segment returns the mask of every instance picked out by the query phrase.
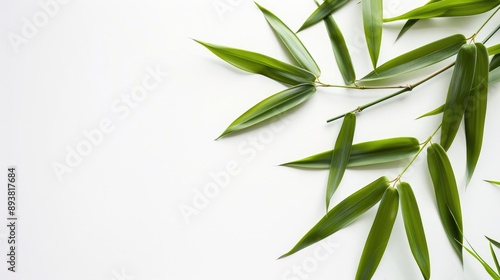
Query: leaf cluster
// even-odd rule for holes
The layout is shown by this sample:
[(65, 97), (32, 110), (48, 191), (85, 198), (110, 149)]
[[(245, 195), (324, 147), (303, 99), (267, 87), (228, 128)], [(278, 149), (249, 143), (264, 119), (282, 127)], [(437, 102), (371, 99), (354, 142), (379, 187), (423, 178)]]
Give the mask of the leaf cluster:
[[(259, 53), (197, 41), (214, 54), (235, 67), (248, 72), (265, 76), (287, 86), (287, 88), (257, 103), (231, 123), (219, 138), (230, 136), (270, 120), (301, 105), (311, 98), (319, 87), (342, 87), (352, 89), (383, 89), (398, 88), (397, 92), (359, 107), (340, 116), (343, 120), (340, 130), (330, 150), (283, 164), (285, 166), (313, 170), (328, 170), (325, 199), (326, 213), (282, 258), (291, 255), (331, 235), (353, 223), (364, 213), (379, 204), (360, 259), (356, 279), (371, 279), (383, 257), (397, 216), (401, 212), (409, 247), (424, 279), (431, 279), (431, 265), (424, 226), (417, 201), (411, 185), (401, 178), (419, 155), (426, 152), (429, 175), (433, 185), (438, 214), (447, 237), (459, 260), (463, 262), (463, 248), (481, 263), (493, 279), (498, 279), (498, 274), (473, 250), (463, 246), (463, 222), (459, 188), (453, 168), (448, 156), (448, 152), (463, 122), (466, 141), (467, 171), (467, 181), (471, 180), (480, 158), (484, 133), (489, 85), (500, 81), (500, 45), (484, 46), (498, 28), (482, 42), (476, 42), (476, 36), (499, 9), (500, 0), (433, 0), (402, 15), (383, 19), (383, 0), (361, 0), (364, 33), (373, 70), (358, 80), (345, 39), (333, 15), (351, 0), (324, 0), (310, 15), (296, 33), (272, 12), (257, 4), (258, 8), (294, 61), (286, 62)], [(429, 137), (422, 142), (410, 136), (374, 140), (354, 144), (357, 114), (365, 109), (412, 90), (451, 68), (453, 72), (447, 92), (443, 94), (443, 105), (421, 116), (420, 118), (442, 114), (440, 124)], [(379, 65), (378, 60), (381, 49), (384, 23), (406, 20), (397, 38), (407, 33), (416, 22), (432, 18), (473, 16), (488, 12), (495, 9), (476, 33), (469, 37), (462, 34), (454, 34), (418, 47)], [(320, 22), (324, 23), (344, 85), (331, 85), (320, 81), (321, 70), (311, 54), (298, 37), (298, 33)], [(407, 166), (392, 180), (383, 176), (361, 188), (330, 209), (330, 201), (341, 183), (347, 168), (382, 164), (409, 159)], [(411, 84), (395, 86), (390, 84), (395, 80), (455, 56), (455, 62)], [(491, 244), (498, 246), (498, 242), (490, 240), (491, 251), (499, 274), (500, 268)], [(439, 141), (433, 141), (439, 131)], [(499, 185), (498, 181), (487, 181)]]

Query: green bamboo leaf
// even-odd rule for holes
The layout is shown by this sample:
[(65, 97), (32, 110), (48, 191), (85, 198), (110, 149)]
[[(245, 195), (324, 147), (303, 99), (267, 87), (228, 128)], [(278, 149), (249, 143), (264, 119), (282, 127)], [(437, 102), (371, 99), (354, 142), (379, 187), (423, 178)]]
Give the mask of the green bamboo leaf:
[[(409, 29), (419, 21), (419, 19), (411, 19), (407, 21), (399, 33), (397, 37), (396, 41), (402, 37)], [(440, 1), (442, 0), (432, 0), (427, 3), (428, 4)]]
[(280, 257), (281, 258), (291, 255), (298, 251), (303, 249), (329, 236), (351, 224), (353, 222), (362, 214), (371, 208), (380, 201), (385, 191), (390, 185), (389, 179), (384, 176), (374, 181), (351, 195), (338, 204), (333, 208), (308, 232), (305, 235), (290, 251)]
[(489, 236), (485, 236), (491, 244), (492, 244), (499, 249), (500, 249), (500, 242), (497, 241), (493, 239), (488, 237)]
[(308, 84), (302, 84), (287, 89), (271, 96), (263, 100), (248, 110), (235, 120), (229, 126), (219, 137), (220, 138), (225, 136), (242, 130), (271, 119), (301, 104), (310, 98), (315, 93), (316, 89), (314, 85)]
[(495, 184), (496, 185), (500, 185), (500, 181), (488, 180), (483, 180), (489, 183)]
[(466, 42), (466, 38), (462, 34), (457, 34), (433, 42), (413, 50), (397, 57), (381, 65), (360, 80), (360, 82), (378, 81), (383, 80), (424, 68), (444, 60), (456, 54), (459, 50)]
[(349, 0), (326, 0), (318, 7), (316, 9), (306, 20), (303, 24), (298, 31), (299, 32), (321, 21), (346, 4)]
[[(500, 66), (500, 55), (495, 55), (493, 59), (491, 60), (489, 68), (488, 82), (488, 86), (500, 80), (500, 69), (497, 70), (497, 67)], [(418, 117), (417, 119), (418, 119), (443, 113), (444, 109), (444, 104), (439, 107)], [(472, 89), (471, 94), (475, 89), (473, 85), (473, 91)]]
[(257, 53), (244, 50), (220, 46), (195, 40), (197, 42), (204, 46), (213, 53), (230, 64), (245, 71), (263, 75), (280, 82), (287, 84), (294, 85), (313, 82), (317, 79), (311, 72), (264, 55)]
[(292, 30), (287, 26), (276, 16), (273, 13), (256, 3), (258, 7), (262, 12), (270, 25), (291, 54), (302, 68), (306, 69), (312, 73), (317, 77), (319, 77), (321, 73), (320, 69), (308, 51), (300, 40)]
[(372, 62), (373, 68), (376, 68), (380, 51), (382, 35), (383, 11), (383, 0), (361, 0), (363, 16), (364, 32), (370, 56)]
[(500, 53), (500, 44), (499, 44), (492, 46), (487, 49), (488, 51), (488, 53), (491, 57), (491, 55), (495, 55)]
[(442, 113), (443, 113), (444, 109), (444, 105), (441, 105), (441, 106), (418, 117), (417, 119), (419, 119), (430, 116), (436, 115)]
[(494, 8), (500, 4), (500, 0), (455, 0), (451, 1), (440, 1), (433, 3), (426, 4), (420, 7), (410, 11), (402, 15), (396, 17), (384, 19), (384, 22), (388, 22), (400, 20), (417, 19), (422, 19), (438, 17), (444, 17), (467, 16), (479, 14), (486, 12)]
[(500, 4), (500, 0), (463, 0), (463, 4), (457, 3), (460, 1), (453, 0), (457, 2), (456, 6), (453, 5), (453, 8), (446, 11), (441, 17), (452, 17), (469, 16), (481, 14), (489, 11), (495, 8)]
[(337, 189), (342, 179), (346, 169), (351, 151), (354, 134), (356, 123), (356, 117), (355, 113), (350, 113), (345, 116), (343, 123), (336, 141), (334, 150), (332, 152), (329, 175), (328, 179), (326, 197), (326, 208), (328, 212), (330, 200), (334, 193)]
[(496, 280), (500, 280), (500, 275), (497, 274), (480, 256), (471, 246), (472, 250), (461, 244), (465, 250), (479, 262), (487, 272), (490, 276), (491, 278)]
[(497, 270), (498, 273), (500, 273), (500, 265), (496, 254), (491, 243), (489, 243), (490, 251), (492, 255), (493, 261), (494, 259), (495, 266)]
[(495, 54), (497, 55), (494, 55), (490, 62), (490, 65), (489, 70), (492, 71), (496, 69), (500, 66), (500, 54)]
[(450, 84), (444, 109), (442, 121), (441, 137), (440, 144), (446, 150), (448, 150), (452, 143), (455, 137), (462, 119), (465, 112), (468, 100), (474, 81), (474, 77), (477, 52), (475, 44), (467, 44), (462, 46), (458, 54), (455, 67)]
[(396, 41), (400, 39), (405, 33), (419, 21), (419, 19), (412, 19), (407, 21), (400, 31), (396, 39)]
[[(396, 138), (392, 138), (365, 142), (352, 145), (349, 161), (347, 167), (357, 167), (385, 163), (401, 160), (406, 158), (411, 155), (415, 154), (419, 150), (420, 146), (419, 142), (416, 138), (410, 137), (398, 137)], [(295, 161), (282, 164), (282, 166), (313, 169), (328, 169), (330, 166), (333, 150), (329, 150), (318, 154)]]
[(327, 16), (324, 20), (326, 28), (328, 32), (332, 47), (339, 69), (346, 84), (353, 84), (356, 78), (355, 75), (355, 71), (352, 63), (350, 54), (348, 49), (343, 35), (340, 29), (332, 16)]
[(406, 233), (412, 254), (420, 269), (425, 280), (430, 279), (430, 259), (424, 230), (418, 205), (411, 186), (408, 183), (402, 182), (397, 187), (400, 195), (401, 207)]
[(444, 228), (449, 240), (456, 252), (460, 260), (463, 261), (462, 248), (461, 244), (463, 241), (462, 231), (463, 233), (461, 206), (455, 176), (452, 167), (445, 150), (438, 144), (434, 143), (428, 147), (427, 159), (429, 172), (431, 176), (435, 192), (439, 215)]
[(399, 205), (399, 199), (398, 190), (395, 188), (387, 188), (383, 196), (373, 224), (370, 231), (358, 266), (358, 269), (355, 280), (367, 280), (371, 279), (377, 268), (382, 258), (388, 243), (397, 214)]
[(469, 182), (474, 172), (480, 155), (483, 139), (485, 121), (487, 105), (489, 66), (489, 59), (486, 47), (480, 43), (476, 43), (477, 53), (476, 65), (474, 81), (471, 92), (470, 92), (467, 105), (464, 116), (465, 129), (467, 152), (467, 182)]
[(496, 83), (500, 81), (500, 67), (499, 67), (490, 71), (489, 76), (489, 85), (495, 84)]

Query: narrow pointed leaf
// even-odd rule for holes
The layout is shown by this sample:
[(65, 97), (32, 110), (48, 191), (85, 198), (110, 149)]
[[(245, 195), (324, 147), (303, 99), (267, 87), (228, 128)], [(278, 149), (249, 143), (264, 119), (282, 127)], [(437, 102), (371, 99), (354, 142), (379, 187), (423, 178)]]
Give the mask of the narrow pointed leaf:
[(462, 232), (463, 232), (461, 206), (455, 176), (452, 167), (445, 150), (438, 144), (434, 143), (429, 146), (427, 157), (429, 171), (433, 182), (439, 215), (444, 228), (449, 240), (458, 256), (461, 261), (463, 261), (462, 248), (463, 239)]
[(395, 220), (396, 219), (399, 205), (399, 199), (398, 190), (394, 188), (387, 188), (383, 196), (373, 224), (370, 231), (358, 266), (358, 269), (355, 280), (367, 280), (371, 279), (377, 268), (382, 258), (390, 238)]
[(442, 113), (443, 113), (444, 109), (444, 105), (442, 105), (437, 108), (418, 117), (417, 119), (419, 119), (430, 116), (436, 115)]
[(500, 54), (495, 54), (497, 55), (494, 55), (490, 62), (489, 70), (492, 71), (499, 67), (500, 65)]
[(499, 67), (490, 71), (489, 76), (489, 85), (495, 84), (496, 83), (500, 81), (500, 67)]
[(301, 104), (310, 98), (315, 93), (316, 89), (314, 85), (308, 84), (302, 84), (287, 89), (271, 96), (265, 99), (254, 106), (244, 113), (233, 122), (229, 126), (219, 137), (219, 138), (242, 130), (271, 119)]
[(467, 106), (469, 96), (474, 82), (474, 76), (476, 65), (477, 47), (473, 44), (467, 44), (462, 46), (458, 54), (454, 71), (451, 80), (444, 109), (442, 121), (441, 137), (440, 144), (446, 150), (448, 150), (452, 143), (455, 137)]
[(491, 55), (495, 55), (500, 53), (500, 44), (498, 44), (493, 46), (492, 46), (487, 49), (488, 50), (488, 54)]
[(444, 60), (456, 54), (459, 50), (466, 42), (466, 38), (462, 34), (457, 34), (433, 42), (423, 46), (401, 55), (381, 65), (360, 80), (360, 82), (378, 81), (383, 80), (424, 68)]
[(385, 191), (390, 185), (388, 177), (383, 176), (349, 196), (333, 208), (308, 232), (304, 236), (289, 252), (280, 257), (281, 258), (291, 255), (298, 251), (303, 249), (329, 236), (351, 224), (353, 222), (362, 214), (371, 208), (380, 201)]
[(496, 254), (491, 243), (489, 244), (491, 255), (492, 253), (492, 257), (494, 261), (495, 265), (496, 268), (498, 273), (500, 273), (500, 265)]
[[(392, 138), (359, 143), (352, 145), (351, 151), (347, 167), (356, 167), (372, 165), (396, 161), (404, 159), (416, 153), (420, 147), (419, 141), (415, 138), (411, 137), (398, 137), (396, 138)], [(318, 154), (295, 161), (290, 162), (283, 164), (283, 166), (313, 169), (329, 169), (333, 150), (329, 150)]]
[(490, 183), (492, 184), (499, 185), (500, 185), (500, 181), (488, 180), (483, 180)]
[(456, 6), (452, 4), (453, 8), (447, 10), (441, 17), (454, 17), (469, 16), (481, 14), (489, 11), (500, 5), (500, 0), (462, 0), (464, 1), (453, 0), (457, 2)]
[(500, 280), (500, 276), (485, 262), (475, 251), (470, 249), (465, 246), (463, 246), (464, 249), (479, 262), (490, 276), (492, 279), (496, 280)]
[(419, 19), (412, 19), (407, 21), (398, 34), (396, 41), (400, 39), (405, 33), (419, 21)]
[(493, 239), (486, 236), (486, 237), (491, 244), (492, 244), (499, 249), (500, 249), (500, 242), (497, 241)]
[(332, 47), (339, 69), (346, 84), (353, 84), (356, 78), (355, 75), (355, 71), (352, 63), (350, 54), (346, 43), (343, 35), (340, 29), (332, 16), (327, 16), (324, 20), (329, 36), (332, 46)]
[(276, 16), (268, 10), (256, 3), (258, 7), (262, 12), (270, 25), (291, 54), (302, 68), (306, 69), (312, 73), (317, 77), (320, 77), (321, 72), (318, 66), (308, 51), (300, 40), (292, 30), (287, 26)]
[(263, 75), (280, 82), (287, 84), (294, 85), (313, 82), (317, 78), (310, 72), (298, 67), (275, 59), (261, 54), (244, 50), (220, 46), (195, 40), (197, 42), (204, 46), (213, 53), (230, 64), (245, 71)]
[(430, 271), (430, 261), (427, 243), (425, 234), (418, 205), (411, 186), (408, 183), (402, 182), (398, 185), (398, 189), (400, 196), (401, 206), (403, 219), (407, 237), (413, 256), (419, 267), (425, 280), (430, 279), (431, 272)]
[(477, 50), (477, 54), (475, 74), (473, 86), (468, 99), (468, 102), (464, 116), (465, 129), (467, 152), (467, 181), (469, 182), (474, 172), (481, 152), (484, 130), (487, 105), (489, 66), (489, 59), (486, 47), (480, 43), (476, 43)]
[[(397, 38), (396, 41), (402, 37), (409, 29), (419, 21), (419, 19), (411, 19), (407, 21), (399, 33)], [(442, 0), (432, 0), (427, 3), (428, 4), (440, 1)]]
[(368, 49), (372, 63), (373, 67), (376, 68), (380, 51), (382, 35), (383, 11), (383, 0), (361, 0), (362, 7), (363, 17), (364, 32), (367, 44)]
[(402, 15), (395, 17), (384, 19), (385, 22), (397, 21), (397, 20), (420, 19), (439, 17), (444, 17), (467, 16), (479, 14), (486, 12), (494, 8), (500, 4), (500, 0), (455, 0), (451, 1), (442, 1), (426, 4), (420, 7), (410, 11)]
[(332, 152), (329, 175), (328, 179), (326, 197), (326, 209), (328, 210), (331, 198), (338, 187), (342, 179), (346, 169), (351, 151), (354, 134), (356, 123), (356, 116), (353, 112), (345, 116), (343, 123), (336, 141), (334, 150)]
[(325, 18), (329, 16), (334, 12), (343, 6), (348, 2), (351, 0), (326, 0), (309, 16), (300, 28), (299, 31), (301, 31), (321, 21)]

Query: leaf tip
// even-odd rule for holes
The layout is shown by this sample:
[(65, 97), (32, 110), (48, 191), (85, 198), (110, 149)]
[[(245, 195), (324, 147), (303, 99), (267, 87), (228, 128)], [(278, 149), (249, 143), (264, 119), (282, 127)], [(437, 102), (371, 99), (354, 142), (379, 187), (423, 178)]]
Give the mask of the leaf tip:
[(194, 38), (189, 38), (192, 40), (201, 45), (205, 47), (208, 47), (208, 43), (202, 41)]
[(227, 130), (229, 129), (226, 129), (225, 131), (216, 138), (214, 140), (216, 141), (224, 137), (230, 133), (232, 132)]
[(287, 257), (291, 255), (292, 254), (294, 253), (291, 251), (289, 252), (288, 252), (284, 254), (277, 258), (277, 260), (279, 260)]

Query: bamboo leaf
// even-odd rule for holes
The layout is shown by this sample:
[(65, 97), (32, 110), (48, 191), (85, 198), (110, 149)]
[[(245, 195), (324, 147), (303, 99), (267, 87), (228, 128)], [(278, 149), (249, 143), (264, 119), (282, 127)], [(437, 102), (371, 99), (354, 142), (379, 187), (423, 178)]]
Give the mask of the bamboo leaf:
[(424, 68), (444, 60), (456, 54), (459, 50), (466, 42), (466, 38), (462, 34), (457, 34), (433, 42), (413, 50), (397, 57), (381, 65), (360, 80), (360, 82), (378, 81), (387, 79), (392, 77)]
[(483, 180), (485, 181), (496, 185), (500, 185), (500, 181), (487, 180)]
[(491, 243), (489, 243), (490, 251), (492, 255), (493, 261), (494, 259), (495, 266), (497, 270), (498, 273), (500, 273), (500, 265), (498, 259)]
[(428, 147), (427, 159), (429, 172), (431, 176), (435, 192), (439, 215), (444, 228), (450, 242), (455, 250), (459, 259), (463, 262), (462, 248), (461, 244), (463, 241), (462, 231), (463, 233), (461, 206), (455, 176), (452, 167), (445, 150), (438, 144), (434, 143)]
[(461, 4), (459, 0), (453, 0), (457, 2), (456, 5), (452, 5), (453, 7), (445, 12), (441, 17), (452, 17), (469, 16), (481, 14), (489, 11), (500, 5), (500, 0), (463, 0)]
[(290, 251), (280, 257), (281, 258), (291, 255), (298, 251), (303, 249), (333, 234), (339, 230), (344, 228), (353, 222), (362, 214), (371, 208), (380, 201), (385, 191), (389, 186), (389, 179), (384, 176), (374, 181), (351, 195), (338, 204), (333, 208), (308, 232), (305, 235)]
[[(496, 81), (500, 80), (500, 69), (497, 70), (497, 67), (500, 66), (500, 55), (495, 55), (493, 59), (491, 60), (489, 68), (488, 81), (488, 85), (490, 85), (496, 82)], [(429, 112), (422, 115), (417, 118), (418, 119), (425, 117), (426, 117), (443, 113), (444, 109), (444, 104), (439, 107)], [(475, 89), (474, 85), (473, 90), (472, 89), (471, 94)], [(495, 58), (499, 58), (496, 61)]]
[(425, 280), (430, 279), (430, 261), (427, 243), (425, 234), (418, 205), (411, 186), (408, 183), (402, 182), (398, 186), (398, 190), (400, 195), (401, 207), (406, 233), (412, 254), (420, 269)]
[(412, 20), (407, 20), (407, 21), (398, 34), (396, 41), (400, 39), (405, 33), (419, 21), (419, 19), (410, 19)]
[(465, 112), (468, 100), (474, 81), (474, 77), (477, 52), (475, 44), (466, 44), (461, 47), (456, 60), (456, 64), (449, 87), (444, 109), (442, 121), (441, 137), (440, 144), (446, 150), (448, 150), (452, 143), (455, 137), (462, 119)]
[(371, 279), (377, 268), (382, 258), (390, 238), (393, 226), (398, 213), (399, 199), (398, 190), (395, 188), (387, 188), (383, 196), (373, 224), (370, 231), (358, 266), (358, 269), (355, 280), (367, 280)]
[[(411, 155), (415, 154), (419, 150), (420, 146), (419, 142), (416, 138), (410, 137), (397, 137), (360, 143), (352, 145), (351, 151), (347, 167), (357, 167), (384, 163), (401, 160), (406, 158)], [(314, 169), (328, 169), (331, 162), (331, 157), (333, 150), (329, 150), (318, 154), (295, 161), (289, 162), (281, 165), (290, 167)]]
[(444, 105), (442, 105), (437, 108), (418, 117), (417, 119), (419, 119), (430, 116), (436, 115), (442, 113), (443, 113), (444, 109)]
[(500, 67), (499, 67), (490, 71), (489, 76), (489, 85), (495, 84), (496, 83), (500, 81)]
[(467, 181), (469, 182), (474, 172), (480, 155), (483, 139), (485, 121), (487, 105), (489, 66), (489, 59), (486, 47), (480, 43), (476, 43), (477, 53), (476, 65), (474, 81), (472, 89), (469, 95), (468, 102), (464, 116), (465, 129), (467, 152)]
[(258, 53), (211, 44), (195, 40), (197, 42), (204, 46), (213, 53), (230, 64), (245, 71), (263, 75), (280, 82), (287, 84), (294, 85), (313, 82), (317, 79), (311, 72), (295, 66)]
[(338, 187), (342, 179), (346, 169), (351, 151), (354, 134), (356, 123), (356, 116), (353, 112), (345, 116), (343, 123), (336, 141), (334, 150), (332, 152), (329, 175), (328, 179), (326, 197), (326, 208), (328, 212), (329, 205), (331, 198)]
[(493, 239), (486, 236), (485, 236), (491, 244), (492, 244), (499, 249), (500, 249), (500, 242), (497, 241)]
[(495, 54), (497, 55), (494, 55), (490, 62), (490, 65), (489, 70), (492, 71), (499, 67), (500, 65), (500, 54)]
[(370, 56), (372, 62), (373, 68), (376, 68), (377, 63), (380, 51), (382, 35), (383, 11), (383, 0), (361, 0), (363, 16), (364, 32)]
[(326, 0), (318, 7), (316, 9), (306, 20), (303, 24), (298, 31), (299, 32), (321, 21), (346, 4), (349, 0)]
[(317, 77), (319, 77), (321, 73), (320, 69), (308, 51), (300, 40), (292, 30), (287, 26), (276, 16), (273, 13), (256, 3), (258, 7), (262, 12), (270, 25), (291, 54), (302, 68), (306, 69), (312, 73)]
[(287, 89), (271, 96), (263, 100), (248, 110), (235, 120), (229, 126), (219, 137), (220, 138), (233, 133), (246, 129), (255, 125), (271, 119), (301, 104), (310, 98), (315, 93), (316, 89), (314, 85), (308, 84), (302, 84)]
[[(412, 19), (407, 21), (399, 33), (397, 37), (396, 41), (402, 37), (409, 29), (419, 21), (419, 19)], [(427, 3), (428, 4), (440, 1), (442, 0), (432, 0)]]
[(497, 45), (492, 46), (487, 49), (488, 51), (488, 53), (491, 57), (491, 55), (495, 55), (500, 53), (500, 44), (495, 44)]
[(490, 71), (489, 76), (489, 85), (493, 84), (499, 81), (500, 81), (500, 54), (495, 54), (497, 55), (494, 55), (490, 62), (489, 71)]
[(496, 280), (500, 280), (500, 276), (488, 265), (472, 247), (471, 246), (472, 250), (461, 244), (465, 250), (479, 262), (490, 276), (491, 276), (491, 278)]
[(486, 12), (494, 8), (500, 4), (500, 0), (454, 0), (452, 1), (440, 1), (433, 3), (429, 3), (396, 17), (384, 19), (384, 22), (388, 22), (400, 20), (417, 19), (422, 19), (438, 17), (444, 17), (467, 16), (479, 14)]
[(350, 54), (348, 49), (343, 35), (340, 29), (332, 16), (327, 16), (324, 20), (326, 28), (328, 32), (332, 47), (339, 69), (346, 84), (350, 84), (354, 83), (355, 79), (355, 73)]

